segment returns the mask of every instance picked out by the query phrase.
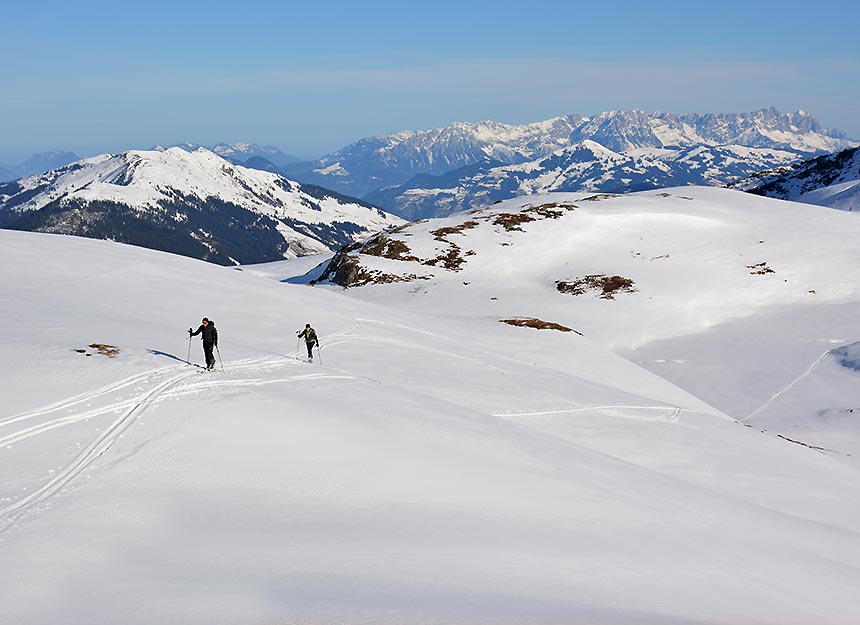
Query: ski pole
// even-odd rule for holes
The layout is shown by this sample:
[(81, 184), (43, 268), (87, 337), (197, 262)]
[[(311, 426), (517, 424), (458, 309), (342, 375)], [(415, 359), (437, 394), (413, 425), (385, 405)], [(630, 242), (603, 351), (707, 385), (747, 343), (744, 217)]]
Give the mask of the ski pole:
[(191, 332), (189, 328), (188, 345), (188, 353), (186, 361), (188, 365), (192, 364), (190, 362), (191, 340)]
[(316, 346), (317, 348), (319, 360), (321, 366), (323, 365), (321, 355), (321, 348), (319, 344), (318, 342)]
[(296, 354), (295, 356), (296, 360), (299, 360), (300, 346), (301, 338), (299, 337), (297, 337), (297, 345)]
[(222, 372), (224, 372), (223, 362), (221, 358), (220, 351), (217, 344), (215, 346)]

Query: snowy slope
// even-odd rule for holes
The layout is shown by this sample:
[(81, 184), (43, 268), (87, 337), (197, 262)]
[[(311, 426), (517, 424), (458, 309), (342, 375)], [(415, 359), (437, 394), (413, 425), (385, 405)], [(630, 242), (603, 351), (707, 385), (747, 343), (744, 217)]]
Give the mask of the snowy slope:
[(259, 262), (333, 250), (343, 244), (401, 221), (364, 203), (313, 187), (303, 187), (276, 174), (239, 167), (202, 148), (190, 153), (178, 147), (161, 151), (133, 151), (95, 157), (0, 187), (0, 223), (2, 227), (107, 238), (220, 262)]
[(819, 205), (842, 210), (860, 209), (860, 148), (850, 148), (835, 154), (821, 156), (790, 167), (761, 172), (738, 183), (735, 187), (759, 195)]
[[(424, 220), (376, 237), (342, 255), (342, 259), (383, 275), (373, 283), (393, 279), (393, 284), (371, 284), (355, 290), (355, 296), (445, 313), (463, 309), (473, 315), (525, 315), (543, 317), (573, 327), (612, 346), (633, 346), (670, 335), (692, 332), (735, 318), (782, 306), (844, 302), (860, 299), (860, 280), (844, 276), (844, 268), (860, 264), (860, 221), (848, 215), (800, 204), (789, 204), (720, 188), (683, 187), (615, 196), (605, 194), (555, 193), (511, 200), (444, 219)], [(610, 300), (592, 289), (580, 296), (558, 292), (556, 281), (573, 281), (589, 275), (619, 276), (632, 280), (633, 293), (621, 290)], [(624, 326), (634, 307), (637, 326)]]
[[(860, 460), (860, 421), (851, 418), (860, 398), (845, 389), (859, 388), (857, 374), (834, 365), (828, 351), (858, 341), (856, 322), (860, 309), (860, 279), (852, 269), (860, 266), (860, 222), (855, 214), (758, 197), (724, 189), (687, 187), (617, 196), (555, 193), (504, 202), (483, 210), (419, 223), (374, 239), (337, 259), (327, 278), (353, 285), (347, 292), (355, 298), (448, 315), (487, 316), (494, 318), (533, 317), (567, 326), (641, 364), (732, 416), (784, 436), (833, 450), (837, 458)], [(806, 386), (823, 376), (812, 393)], [(558, 281), (570, 285), (560, 293)], [(612, 299), (603, 297), (605, 284)], [(832, 382), (834, 393), (823, 391)]]
[[(237, 270), (108, 242), (0, 230), (3, 410), (0, 414), (0, 560), (9, 574), (0, 588), (0, 601), (8, 622), (179, 623), (313, 622), (318, 623), (668, 623), (850, 623), (860, 618), (860, 505), (852, 495), (860, 485), (860, 472), (831, 457), (743, 426), (687, 393), (601, 347), (586, 336), (500, 325), (494, 316), (413, 314), (353, 298), (355, 292), (293, 286)], [(183, 330), (205, 314), (217, 321), (225, 372), (205, 375), (183, 362), (188, 346)], [(322, 337), (324, 366), (297, 361), (292, 331), (311, 320)], [(96, 354), (90, 342), (111, 343), (122, 350), (114, 359)], [(200, 361), (200, 346), (194, 341), (191, 360)]]

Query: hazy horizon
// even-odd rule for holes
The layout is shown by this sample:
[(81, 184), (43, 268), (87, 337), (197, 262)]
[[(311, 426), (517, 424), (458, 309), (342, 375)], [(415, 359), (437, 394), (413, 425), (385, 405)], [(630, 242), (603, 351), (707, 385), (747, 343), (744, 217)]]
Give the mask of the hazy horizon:
[(34, 5), (13, 0), (4, 10), (4, 37), (0, 42), (0, 54), (16, 60), (15, 71), (4, 78), (0, 103), (0, 162), (14, 166), (38, 152), (65, 148), (82, 156), (184, 142), (207, 144), (236, 141), (273, 145), (296, 157), (314, 158), (365, 137), (486, 120), (520, 125), (570, 113), (592, 114), (633, 108), (680, 113), (739, 113), (774, 106), (784, 112), (807, 110), (825, 126), (860, 139), (860, 56), (852, 43), (860, 7), (830, 0), (815, 5), (827, 28), (811, 22), (806, 2), (782, 2), (777, 9), (731, 0), (712, 8), (679, 2), (629, 3), (585, 7), (558, 2), (538, 2), (518, 10), (481, 0), (463, 5), (446, 0), (419, 7), (390, 2), (346, 3), (292, 7), (269, 1), (238, 4), (219, 1), (172, 4), (157, 0), (129, 11), (101, 0), (73, 5), (51, 0)]

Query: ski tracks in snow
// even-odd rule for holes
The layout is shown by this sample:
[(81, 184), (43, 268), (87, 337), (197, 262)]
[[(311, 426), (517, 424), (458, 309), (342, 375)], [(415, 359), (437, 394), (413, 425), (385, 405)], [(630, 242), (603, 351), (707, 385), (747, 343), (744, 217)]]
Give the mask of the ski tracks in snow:
[(830, 354), (832, 350), (827, 350), (820, 355), (818, 359), (813, 362), (805, 371), (783, 388), (772, 395), (767, 402), (745, 417), (741, 418), (740, 421), (745, 423), (759, 414), (766, 409), (801, 381), (810, 376), (822, 361)]
[[(285, 376), (251, 377), (227, 377), (218, 372), (206, 373), (180, 365), (160, 368), (142, 372), (102, 387), (32, 410), (0, 418), (0, 455), (16, 444), (66, 426), (110, 413), (119, 413), (118, 417), (63, 468), (30, 494), (0, 509), (0, 534), (14, 525), (19, 518), (64, 489), (96, 460), (107, 452), (147, 408), (157, 402), (197, 393), (214, 388), (245, 387), (323, 379), (352, 379), (356, 376), (324, 373), (307, 373)], [(249, 359), (230, 363), (226, 373), (252, 374), (285, 366), (294, 366), (294, 362), (279, 356)], [(135, 392), (131, 397), (125, 396), (124, 390), (133, 387)]]
[[(63, 488), (90, 465), (95, 460), (109, 450), (120, 436), (161, 392), (191, 376), (197, 375), (197, 371), (188, 371), (171, 377), (152, 388), (143, 395), (105, 430), (66, 467), (35, 492), (0, 510), (0, 533), (9, 528), (19, 518), (34, 506), (45, 501)], [(45, 428), (39, 432), (31, 433), (31, 436), (46, 430)]]
[(543, 417), (552, 417), (580, 413), (597, 412), (611, 416), (635, 420), (674, 423), (678, 422), (681, 412), (694, 412), (675, 406), (650, 406), (628, 405), (601, 405), (567, 409), (526, 412), (493, 413), (493, 416), (506, 419), (527, 419)]

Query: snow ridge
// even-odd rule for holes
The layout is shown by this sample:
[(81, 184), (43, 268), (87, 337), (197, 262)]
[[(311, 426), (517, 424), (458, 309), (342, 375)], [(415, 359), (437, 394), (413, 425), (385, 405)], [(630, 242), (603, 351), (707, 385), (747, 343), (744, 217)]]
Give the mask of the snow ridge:
[[(331, 251), (346, 243), (395, 224), (401, 221), (363, 202), (290, 181), (277, 174), (237, 166), (202, 147), (190, 152), (177, 147), (159, 151), (130, 151), (115, 155), (106, 154), (83, 160), (45, 173), (0, 186), (0, 226), (4, 227), (114, 239), (221, 262), (254, 262)], [(159, 248), (157, 233), (146, 228), (166, 228), (175, 232), (175, 241)], [(241, 232), (242, 242), (230, 244), (231, 233)], [(132, 220), (136, 227), (130, 228), (122, 220)], [(196, 241), (189, 249), (189, 239)]]

